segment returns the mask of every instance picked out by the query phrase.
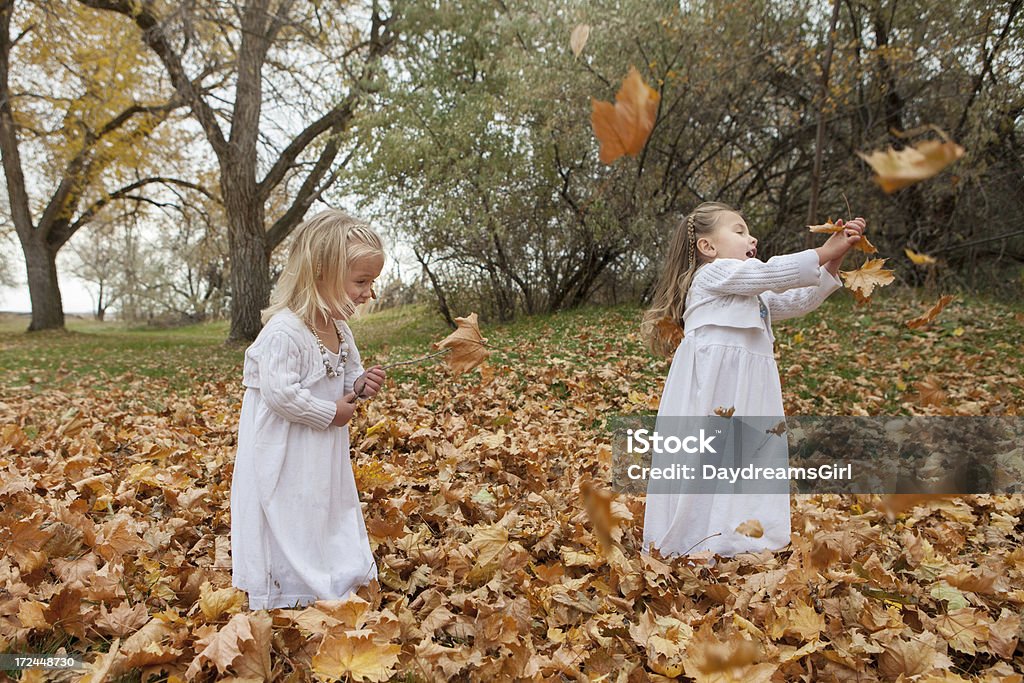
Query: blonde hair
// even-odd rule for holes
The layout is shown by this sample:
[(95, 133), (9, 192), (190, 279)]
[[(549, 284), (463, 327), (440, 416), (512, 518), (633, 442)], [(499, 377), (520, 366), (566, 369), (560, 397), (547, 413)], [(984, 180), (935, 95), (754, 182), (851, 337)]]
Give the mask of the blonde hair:
[[(355, 311), (355, 305), (345, 292), (345, 282), (349, 267), (355, 260), (369, 256), (384, 256), (383, 240), (369, 225), (339, 210), (330, 209), (312, 216), (296, 228), (290, 248), (287, 264), (271, 294), (269, 306), (261, 312), (261, 319), (264, 324), (276, 313), (288, 308), (310, 326), (321, 316), (329, 320), (334, 317), (333, 311), (342, 312), (347, 320)], [(320, 293), (316, 285), (318, 281), (335, 284)]]
[(723, 212), (738, 212), (728, 205), (718, 202), (704, 202), (699, 205), (677, 225), (671, 238), (665, 262), (654, 292), (651, 308), (644, 313), (641, 332), (653, 352), (663, 355), (670, 355), (676, 349), (667, 347), (669, 343), (664, 334), (657, 334), (658, 322), (666, 318), (682, 327), (686, 296), (701, 257), (696, 245), (699, 239), (713, 232), (719, 214)]

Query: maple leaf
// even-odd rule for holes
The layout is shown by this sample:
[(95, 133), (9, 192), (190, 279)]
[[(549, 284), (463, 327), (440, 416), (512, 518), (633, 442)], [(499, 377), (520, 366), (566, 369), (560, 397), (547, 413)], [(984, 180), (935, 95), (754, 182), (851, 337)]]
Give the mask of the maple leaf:
[(937, 264), (937, 260), (934, 257), (916, 252), (908, 248), (905, 248), (905, 254), (915, 265), (924, 266)]
[(758, 538), (762, 537), (764, 532), (763, 527), (758, 519), (751, 519), (742, 523), (736, 527), (735, 531), (740, 534), (754, 538)]
[(133, 606), (129, 606), (125, 601), (108, 612), (105, 607), (101, 610), (101, 615), (93, 623), (101, 632), (119, 637), (123, 637), (140, 629), (150, 620), (145, 604), (137, 603)]
[(914, 383), (918, 392), (916, 401), (922, 405), (942, 406), (948, 398), (948, 396), (942, 387), (938, 378), (934, 376), (928, 376), (924, 380)]
[(907, 326), (912, 329), (922, 327), (931, 322), (955, 297), (952, 295), (945, 295), (940, 298), (938, 302), (932, 306), (930, 310), (920, 316), (906, 322)]
[(211, 662), (222, 675), (231, 667), (240, 674), (262, 672), (263, 680), (269, 680), (270, 668), (269, 652), (271, 636), (272, 618), (267, 613), (242, 613), (234, 615), (228, 623), (220, 630), (196, 641), (196, 645), (204, 647), (188, 667), (187, 678), (192, 678), (202, 670), (204, 662)]
[(312, 660), (312, 670), (320, 680), (333, 680), (351, 676), (355, 679), (378, 682), (388, 680), (395, 673), (394, 667), (397, 663), (401, 647), (396, 644), (379, 644), (374, 640), (372, 631), (368, 630), (345, 631), (336, 629), (329, 632), (321, 642)]
[(936, 629), (955, 650), (970, 655), (977, 655), (979, 643), (983, 644), (988, 640), (990, 633), (989, 629), (992, 623), (984, 614), (973, 608), (968, 607), (951, 611), (938, 617), (936, 621)]
[(616, 101), (614, 105), (608, 102), (592, 99), (592, 109), (591, 122), (595, 135), (601, 144), (599, 158), (602, 163), (610, 164), (625, 154), (636, 156), (643, 149), (654, 126), (660, 95), (645, 83), (635, 67), (631, 67), (616, 95)]
[(591, 27), (586, 24), (580, 24), (573, 29), (570, 38), (570, 45), (576, 59), (578, 59), (584, 48), (590, 35)]
[(727, 418), (732, 417), (735, 412), (735, 406), (730, 407), (727, 409), (720, 406), (714, 409), (714, 413), (718, 416)]
[(932, 177), (963, 156), (964, 149), (952, 141), (927, 140), (898, 151), (891, 146), (886, 150), (877, 150), (868, 154), (856, 152), (876, 173), (875, 182), (888, 194), (919, 181)]
[(199, 607), (208, 621), (214, 621), (223, 613), (235, 613), (241, 610), (246, 598), (245, 593), (233, 587), (214, 590), (208, 581), (202, 584), (200, 591), (201, 597), (199, 601)]
[(437, 349), (449, 349), (447, 356), (448, 363), (452, 370), (457, 373), (469, 372), (486, 361), (489, 355), (486, 345), (487, 340), (481, 336), (476, 313), (472, 313), (468, 316), (455, 318), (457, 329), (441, 341), (432, 345)]
[(830, 217), (825, 223), (817, 225), (810, 225), (808, 226), (810, 233), (829, 234), (843, 231), (844, 225), (842, 218), (835, 222), (834, 223)]
[(845, 286), (853, 291), (859, 302), (867, 301), (876, 286), (886, 286), (895, 280), (894, 271), (881, 269), (887, 259), (869, 259), (856, 271), (839, 271), (845, 282)]

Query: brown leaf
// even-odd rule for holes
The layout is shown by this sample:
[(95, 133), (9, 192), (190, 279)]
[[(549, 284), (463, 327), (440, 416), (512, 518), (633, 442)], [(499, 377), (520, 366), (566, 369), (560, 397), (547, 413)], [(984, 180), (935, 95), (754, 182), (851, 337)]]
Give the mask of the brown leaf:
[(936, 629), (954, 649), (969, 655), (975, 655), (978, 650), (978, 643), (985, 644), (990, 635), (989, 628), (991, 622), (985, 615), (972, 608), (961, 608), (939, 616), (936, 620)]
[(878, 250), (869, 240), (866, 235), (862, 234), (860, 240), (855, 243), (854, 248), (866, 254), (874, 254), (878, 252)]
[(225, 673), (231, 668), (244, 677), (243, 671), (249, 672), (262, 671), (264, 680), (269, 680), (270, 674), (269, 652), (271, 629), (271, 618), (267, 613), (249, 613), (235, 614), (223, 628), (207, 637), (199, 640), (196, 644), (204, 646), (188, 668), (187, 676), (191, 678), (198, 674), (206, 662), (212, 663), (221, 675)]
[(939, 300), (930, 310), (918, 317), (908, 321), (906, 323), (909, 328), (914, 329), (924, 326), (932, 321), (955, 297), (952, 295), (944, 295)]
[(608, 102), (592, 99), (592, 110), (591, 121), (594, 132), (601, 144), (600, 151), (600, 162), (610, 164), (625, 154), (636, 156), (643, 149), (654, 126), (660, 95), (648, 86), (634, 67), (631, 67), (616, 96), (616, 101), (614, 105)]
[(817, 225), (809, 225), (808, 227), (810, 232), (822, 234), (830, 234), (842, 231), (844, 227), (843, 219), (833, 222), (830, 217), (825, 223)]
[(763, 527), (758, 519), (749, 519), (736, 527), (735, 531), (740, 534), (754, 538), (761, 538), (764, 532)]
[(949, 397), (943, 389), (938, 378), (934, 376), (928, 376), (923, 380), (915, 383), (918, 392), (915, 400), (921, 405), (943, 406)]
[(472, 313), (468, 316), (455, 318), (457, 329), (443, 340), (434, 344), (435, 349), (451, 349), (447, 356), (447, 360), (452, 370), (457, 373), (463, 373), (468, 372), (483, 363), (489, 357), (489, 352), (486, 347), (486, 339), (481, 336), (476, 313)]
[(573, 29), (570, 38), (570, 46), (575, 57), (578, 59), (586, 44), (592, 28), (586, 24), (580, 24)]
[(102, 633), (119, 637), (124, 637), (142, 628), (151, 619), (144, 603), (137, 603), (131, 607), (127, 602), (123, 602), (108, 612), (104, 607), (101, 611), (101, 615), (95, 619), (94, 624)]
[(856, 152), (876, 173), (875, 181), (887, 194), (938, 174), (949, 165), (963, 156), (964, 149), (952, 141), (927, 140), (898, 151), (891, 146), (885, 151), (877, 150), (869, 154)]
[(224, 613), (234, 614), (240, 611), (245, 603), (246, 597), (245, 593), (233, 587), (228, 587), (216, 590), (213, 589), (209, 581), (203, 583), (200, 589), (200, 595), (199, 606), (207, 621), (213, 621), (219, 618)]
[(839, 271), (845, 281), (845, 286), (853, 291), (860, 302), (868, 299), (876, 286), (886, 286), (895, 280), (894, 271), (881, 269), (887, 259), (869, 259), (856, 271)]
[(705, 624), (693, 637), (687, 646), (684, 661), (685, 674), (699, 683), (768, 683), (779, 665), (768, 663), (756, 663), (759, 649), (757, 644), (738, 635), (721, 639)]
[(673, 354), (681, 342), (684, 336), (684, 332), (681, 326), (676, 322), (667, 317), (663, 317), (654, 324), (651, 346), (657, 353), (668, 356)]
[(312, 670), (319, 678), (331, 680), (350, 676), (354, 679), (378, 682), (388, 680), (395, 672), (394, 667), (397, 663), (401, 647), (396, 644), (379, 644), (374, 640), (372, 631), (366, 630), (345, 631), (341, 630), (332, 630), (322, 640), (312, 661)]

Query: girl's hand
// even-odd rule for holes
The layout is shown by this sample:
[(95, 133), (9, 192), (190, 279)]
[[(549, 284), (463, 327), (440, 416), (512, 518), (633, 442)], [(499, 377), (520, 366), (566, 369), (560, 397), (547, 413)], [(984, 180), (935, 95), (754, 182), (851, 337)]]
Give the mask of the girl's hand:
[(832, 234), (823, 246), (817, 249), (820, 264), (825, 266), (828, 271), (834, 275), (838, 272), (839, 267), (846, 254), (861, 238), (861, 234), (865, 226), (864, 218), (858, 217), (844, 226), (844, 230)]
[(353, 388), (356, 395), (360, 398), (370, 398), (376, 395), (383, 384), (386, 378), (385, 372), (381, 366), (377, 365), (371, 368), (355, 381)]
[(352, 392), (344, 396), (336, 402), (336, 414), (334, 419), (330, 424), (334, 426), (344, 426), (350, 421), (356, 409), (356, 393)]

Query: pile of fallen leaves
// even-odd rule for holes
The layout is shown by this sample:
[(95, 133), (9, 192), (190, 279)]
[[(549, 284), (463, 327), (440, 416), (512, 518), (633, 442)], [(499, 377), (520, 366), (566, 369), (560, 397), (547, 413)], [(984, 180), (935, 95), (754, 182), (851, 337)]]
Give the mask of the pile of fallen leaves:
[[(699, 681), (837, 680), (1020, 681), (1024, 560), (1021, 496), (969, 496), (931, 501), (895, 515), (872, 497), (794, 497), (792, 547), (716, 561), (706, 556), (669, 560), (639, 553), (645, 500), (608, 491), (610, 451), (603, 421), (609, 414), (647, 411), (656, 406), (660, 387), (637, 379), (663, 376), (668, 364), (650, 357), (621, 321), (596, 321), (562, 337), (553, 332), (512, 340), (489, 334), (497, 353), (479, 370), (458, 378), (439, 365), (418, 367), (417, 375), (361, 405), (353, 430), (353, 462), (380, 579), (354, 600), (321, 602), (301, 609), (246, 612), (245, 595), (230, 586), (229, 497), (240, 389), (238, 366), (227, 377), (195, 377), (191, 396), (173, 395), (163, 380), (126, 375), (58, 390), (6, 387), (0, 445), (0, 651), (83, 653), (90, 671), (46, 674), (51, 679), (113, 680), (135, 671), (145, 680), (273, 679), (278, 680), (663, 680), (683, 675)], [(864, 350), (814, 324), (797, 334), (779, 331), (782, 353), (811, 370), (788, 375), (787, 393), (826, 356), (830, 345), (854, 371)], [(936, 380), (974, 397), (980, 412), (1019, 413), (1020, 395), (979, 394), (988, 349), (966, 351)], [(905, 333), (896, 319), (890, 325), (929, 364), (927, 341), (941, 332)], [(902, 359), (876, 357), (874, 371), (898, 379)], [(876, 388), (851, 385), (866, 406)], [(838, 387), (823, 381), (818, 394), (834, 398)], [(21, 680), (43, 680), (41, 673), (27, 672)]]

